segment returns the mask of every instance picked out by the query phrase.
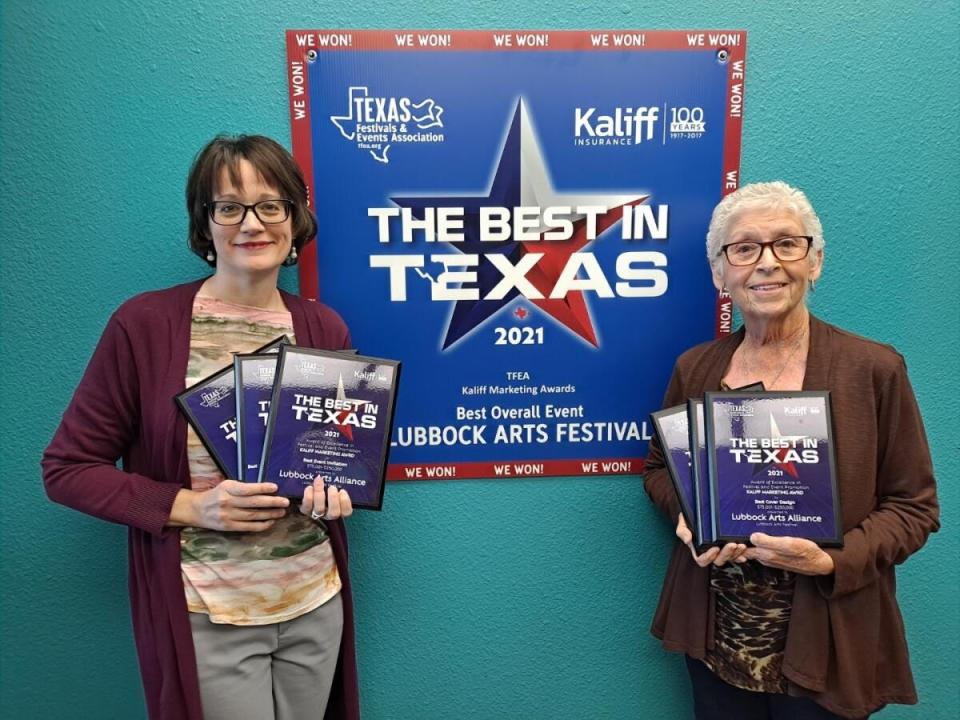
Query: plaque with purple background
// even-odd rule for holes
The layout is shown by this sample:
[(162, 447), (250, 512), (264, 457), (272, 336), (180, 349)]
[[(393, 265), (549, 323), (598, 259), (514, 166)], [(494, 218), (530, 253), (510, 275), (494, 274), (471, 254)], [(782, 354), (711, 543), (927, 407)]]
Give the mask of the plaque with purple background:
[[(230, 365), (194, 384), (175, 397), (175, 402), (197, 434), (220, 471), (226, 478), (238, 479), (236, 409), (234, 366)], [(268, 352), (288, 341), (286, 336), (282, 336), (257, 349), (258, 353)]]
[(396, 361), (289, 346), (283, 346), (280, 351), (258, 481), (277, 483), (280, 495), (300, 499), (305, 488), (321, 475), (325, 483), (338, 486), (349, 494), (354, 507), (380, 510), (381, 506), (400, 364)]
[(239, 354), (234, 356), (234, 366), (237, 430), (237, 460), (239, 471), (238, 479), (248, 482), (256, 482), (259, 474), (259, 468), (278, 358), (276, 353), (270, 354)]
[(691, 474), (693, 482), (696, 522), (693, 530), (696, 549), (701, 551), (717, 543), (714, 527), (707, 459), (706, 438), (703, 405), (703, 401), (691, 399), (688, 404), (689, 444), (691, 451)]
[(822, 546), (842, 547), (839, 500), (836, 477), (829, 393), (816, 391), (766, 392), (706, 392), (704, 402), (707, 442), (707, 459), (714, 512), (715, 537), (721, 542), (748, 542), (752, 532), (807, 538)]
[(664, 458), (687, 526), (694, 532), (697, 524), (695, 512), (696, 501), (690, 454), (690, 443), (687, 405), (681, 405), (661, 410), (651, 414), (651, 419), (656, 431)]

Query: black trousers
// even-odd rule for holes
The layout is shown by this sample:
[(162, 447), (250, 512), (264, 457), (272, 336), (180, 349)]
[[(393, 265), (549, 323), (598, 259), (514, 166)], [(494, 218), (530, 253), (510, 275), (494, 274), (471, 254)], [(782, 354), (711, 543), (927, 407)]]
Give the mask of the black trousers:
[(735, 687), (723, 681), (701, 662), (685, 655), (688, 672), (691, 680), (696, 720), (843, 720), (839, 716), (818, 705), (809, 698), (770, 693), (754, 692)]

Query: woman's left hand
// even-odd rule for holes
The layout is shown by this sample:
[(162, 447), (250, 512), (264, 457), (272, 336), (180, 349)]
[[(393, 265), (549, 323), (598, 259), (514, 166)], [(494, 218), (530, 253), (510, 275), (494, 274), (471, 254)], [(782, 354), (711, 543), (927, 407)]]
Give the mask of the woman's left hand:
[(757, 532), (750, 536), (751, 546), (739, 557), (748, 560), (756, 560), (764, 565), (807, 575), (830, 575), (834, 569), (833, 558), (815, 543), (807, 539), (792, 537), (776, 537)]
[(352, 502), (347, 492), (331, 484), (325, 487), (321, 478), (317, 477), (314, 481), (313, 485), (306, 488), (299, 511), (315, 520), (334, 520), (349, 517), (353, 511)]

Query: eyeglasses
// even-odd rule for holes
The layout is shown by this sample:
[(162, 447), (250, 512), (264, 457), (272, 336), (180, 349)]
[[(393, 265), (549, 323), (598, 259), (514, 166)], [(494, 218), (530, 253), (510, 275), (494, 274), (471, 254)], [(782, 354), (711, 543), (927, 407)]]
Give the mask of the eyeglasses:
[(283, 222), (289, 217), (292, 201), (284, 199), (266, 200), (251, 204), (245, 204), (233, 201), (212, 201), (204, 204), (214, 223), (225, 226), (232, 226), (241, 224), (244, 220), (248, 211), (252, 210), (257, 218), (264, 224), (275, 224)]
[(722, 246), (718, 254), (724, 254), (731, 266), (745, 266), (754, 264), (759, 260), (765, 247), (771, 247), (773, 254), (778, 260), (787, 262), (800, 260), (807, 256), (813, 239), (812, 236), (801, 235), (803, 236), (784, 236), (771, 241), (763, 242), (745, 241), (732, 243)]

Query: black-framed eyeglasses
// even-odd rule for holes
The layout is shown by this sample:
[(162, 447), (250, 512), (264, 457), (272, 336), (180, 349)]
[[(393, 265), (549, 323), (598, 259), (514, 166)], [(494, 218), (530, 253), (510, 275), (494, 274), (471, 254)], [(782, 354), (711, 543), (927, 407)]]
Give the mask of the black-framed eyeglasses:
[(731, 266), (745, 266), (754, 264), (759, 260), (765, 247), (770, 247), (774, 255), (778, 260), (787, 262), (800, 260), (807, 257), (813, 240), (813, 236), (803, 235), (780, 237), (774, 240), (765, 242), (745, 241), (730, 243), (722, 246), (718, 254), (724, 254)]
[(251, 204), (246, 204), (233, 201), (212, 201), (205, 204), (213, 223), (226, 226), (240, 225), (244, 220), (248, 211), (252, 210), (257, 218), (264, 224), (274, 224), (284, 222), (289, 216), (293, 201), (284, 199), (274, 199), (270, 200), (264, 200)]

